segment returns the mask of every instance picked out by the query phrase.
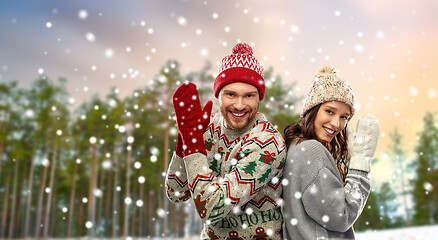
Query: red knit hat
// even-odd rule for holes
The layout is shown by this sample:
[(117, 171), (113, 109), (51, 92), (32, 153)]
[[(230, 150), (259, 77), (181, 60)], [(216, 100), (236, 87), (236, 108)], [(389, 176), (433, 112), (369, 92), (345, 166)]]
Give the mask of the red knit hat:
[(223, 58), (219, 66), (219, 73), (214, 82), (213, 88), (215, 97), (218, 98), (220, 90), (226, 85), (237, 82), (241, 82), (249, 84), (254, 86), (258, 89), (260, 101), (264, 99), (265, 87), (263, 75), (263, 68), (258, 61), (252, 54), (253, 54), (252, 48), (248, 44), (244, 43), (239, 43), (234, 46), (232, 54), (227, 56)]

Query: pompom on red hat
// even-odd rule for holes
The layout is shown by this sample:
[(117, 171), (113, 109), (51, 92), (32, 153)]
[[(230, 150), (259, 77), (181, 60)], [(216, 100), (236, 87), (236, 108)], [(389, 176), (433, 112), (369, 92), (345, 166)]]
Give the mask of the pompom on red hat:
[(237, 82), (241, 82), (249, 84), (254, 86), (258, 89), (260, 101), (263, 100), (265, 92), (265, 85), (263, 75), (263, 68), (258, 61), (253, 55), (252, 48), (248, 44), (244, 43), (237, 43), (233, 48), (233, 53), (223, 58), (219, 66), (219, 73), (214, 82), (213, 88), (215, 97), (218, 98), (221, 89), (226, 85)]

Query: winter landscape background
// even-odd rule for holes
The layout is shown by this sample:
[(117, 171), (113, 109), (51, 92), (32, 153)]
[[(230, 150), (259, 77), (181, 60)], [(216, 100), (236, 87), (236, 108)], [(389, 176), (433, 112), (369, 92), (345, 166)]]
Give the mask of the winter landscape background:
[(438, 2), (433, 0), (407, 1), (386, 0), (380, 2), (336, 0), (331, 1), (243, 0), (218, 1), (204, 0), (172, 0), (92, 1), (42, 0), (30, 1), (0, 1), (0, 238), (112, 237), (117, 238), (189, 237), (199, 234), (201, 225), (190, 201), (180, 205), (169, 204), (164, 194), (165, 169), (174, 150), (176, 132), (173, 109), (169, 100), (176, 87), (184, 81), (192, 81), (198, 85), (203, 103), (214, 99), (211, 92), (218, 61), (229, 53), (236, 42), (247, 42), (253, 47), (255, 57), (263, 63), (267, 88), (266, 97), (259, 107), (281, 132), (287, 124), (297, 120), (302, 101), (317, 69), (324, 65), (334, 65), (351, 85), (359, 103), (359, 108), (349, 126), (354, 128), (358, 116), (371, 113), (380, 120), (381, 135), (372, 169), (373, 191), (368, 200), (368, 205), (355, 225), (359, 239), (432, 239), (438, 220), (438, 133), (437, 111), (438, 69), (438, 17), (435, 12)]

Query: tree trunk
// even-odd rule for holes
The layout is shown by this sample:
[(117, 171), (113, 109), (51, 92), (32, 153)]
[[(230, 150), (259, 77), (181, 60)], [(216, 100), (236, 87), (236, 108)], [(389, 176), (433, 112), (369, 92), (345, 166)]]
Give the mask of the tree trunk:
[[(164, 144), (164, 172), (168, 173), (167, 172), (169, 161), (169, 151), (168, 153), (169, 145), (169, 127), (170, 123), (168, 117), (166, 117), (165, 123)], [(165, 213), (163, 219), (163, 228), (162, 232), (163, 236), (167, 236), (168, 234), (168, 210), (169, 212), (168, 201), (166, 192), (166, 188), (164, 186), (163, 191), (163, 204)], [(169, 116), (169, 111), (170, 99), (170, 95), (168, 95), (167, 98), (165, 110), (165, 116), (168, 116)]]
[(15, 212), (17, 197), (17, 193), (18, 175), (18, 160), (15, 160), (14, 176), (13, 185), (12, 199), (12, 203), (10, 211), (9, 230), (9, 238), (13, 238), (14, 236), (14, 232), (15, 224), (14, 226), (15, 220)]
[(144, 194), (143, 183), (140, 183), (138, 184), (139, 188), (139, 199), (143, 201), (143, 206), (141, 206), (138, 212), (139, 212), (138, 227), (138, 237), (142, 237), (143, 235), (143, 218), (145, 206), (144, 203), (145, 203), (143, 199), (144, 199), (143, 194)]
[[(438, 166), (438, 155), (436, 151), (433, 151), (433, 153), (431, 157), (431, 161), (430, 170), (431, 168), (430, 175), (432, 176), (431, 181), (432, 186), (435, 191), (432, 192), (433, 198), (432, 197), (432, 202), (433, 208), (432, 206), (433, 212), (433, 217), (432, 215), (433, 220), (432, 224), (434, 224), (438, 223), (438, 185), (438, 177), (435, 171), (435, 167)], [(431, 144), (434, 150), (438, 149), (438, 133), (436, 130), (434, 135), (435, 137)]]
[(87, 221), (90, 221), (93, 225), (88, 229), (87, 234), (88, 237), (94, 237), (95, 225), (96, 224), (95, 219), (95, 199), (94, 190), (96, 189), (97, 181), (97, 145), (93, 143), (92, 148), (92, 156), (90, 166), (90, 183), (88, 197), (88, 217)]
[(72, 229), (74, 212), (74, 201), (75, 197), (76, 181), (76, 177), (79, 163), (77, 162), (75, 162), (74, 167), (72, 179), (72, 185), (70, 193), (69, 205), (68, 212), (69, 210), (68, 219), (68, 223), (67, 238), (70, 238), (72, 233)]
[(404, 210), (406, 221), (407, 226), (410, 226), (410, 221), (407, 204), (407, 200), (405, 188), (404, 179), (404, 169), (402, 163), (402, 161), (400, 157), (398, 157), (398, 162), (400, 170), (401, 186), (402, 187), (403, 203)]
[(29, 178), (27, 190), (27, 195), (25, 218), (24, 236), (26, 239), (29, 235), (29, 231), (30, 215), (32, 202), (33, 184), (34, 165), (36, 152), (35, 150), (36, 146), (35, 142), (34, 144), (33, 151), (33, 156), (32, 154), (30, 169), (29, 174)]
[[(125, 199), (130, 197), (130, 173), (131, 163), (132, 151), (131, 149), (132, 145), (130, 142), (128, 145), (127, 157), (126, 172), (125, 195)], [(129, 223), (129, 210), (130, 204), (128, 204), (124, 203), (124, 225), (123, 236), (125, 239), (128, 235)]]
[[(57, 221), (56, 216), (56, 210), (58, 205), (56, 204), (57, 202), (57, 191), (53, 191), (52, 200), (53, 204), (49, 207), (51, 208), (50, 215), (50, 221), (48, 225), (47, 226), (50, 236), (52, 236), (54, 239), (56, 234), (57, 224), (58, 224), (62, 227), (58, 227), (64, 229), (65, 229), (65, 221), (59, 222)], [(56, 181), (55, 180), (53, 189), (57, 189), (57, 186), (58, 182)], [(57, 178), (57, 174), (55, 174), (55, 178)], [(65, 234), (64, 230), (63, 232), (62, 230), (62, 234)], [(58, 237), (66, 237), (61, 235), (61, 236)]]
[(6, 186), (5, 189), (4, 196), (2, 204), (3, 204), (2, 214), (2, 218), (0, 232), (0, 238), (4, 238), (6, 235), (7, 217), (9, 198), (9, 189), (10, 175), (10, 171), (7, 171), (7, 173), (5, 185)]
[[(99, 182), (98, 187), (97, 189), (101, 190), (101, 193), (102, 195), (97, 198), (97, 216), (96, 225), (99, 226), (101, 225), (102, 218), (101, 217), (102, 213), (103, 197), (106, 197), (102, 190), (104, 189), (104, 184), (105, 170), (103, 170), (99, 176)], [(107, 151), (103, 151), (104, 153)]]
[(137, 198), (136, 194), (137, 192), (137, 188), (138, 184), (136, 184), (135, 179), (135, 174), (133, 174), (134, 178), (134, 180), (132, 184), (132, 192), (131, 196), (132, 200), (132, 204), (131, 209), (135, 209), (137, 210), (133, 210), (131, 215), (130, 216), (130, 226), (129, 230), (130, 236), (138, 236), (138, 225), (137, 227), (138, 221), (137, 214), (139, 214), (139, 210), (141, 209), (136, 208), (136, 203), (135, 199)]
[(24, 221), (25, 212), (26, 208), (26, 199), (24, 191), (25, 191), (27, 183), (25, 178), (28, 170), (27, 169), (27, 164), (23, 164), (23, 168), (18, 171), (22, 174), (21, 179), (22, 177), (21, 185), (18, 190), (19, 194), (17, 196), (18, 198), (17, 203), (19, 203), (19, 205), (16, 212), (16, 217), (17, 215), (14, 225), (15, 223), (16, 229), (16, 237), (19, 238), (23, 238), (24, 236), (24, 225), (20, 223)]
[[(78, 226), (84, 226), (84, 225), (86, 221), (86, 208), (87, 206), (81, 200), (78, 205), (77, 215), (76, 220)], [(86, 234), (84, 228), (77, 228), (79, 229), (74, 229), (76, 230), (74, 235), (77, 236), (81, 236)], [(79, 188), (78, 191), (78, 196), (86, 196), (85, 189)]]
[[(0, 183), (1, 181), (1, 173), (3, 157), (4, 145), (5, 140), (2, 137), (0, 140)], [(8, 110), (6, 108), (6, 110), (3, 121), (2, 122), (0, 129), (1, 134), (7, 133), (6, 132), (6, 126), (8, 114)]]
[[(37, 209), (37, 215), (35, 225), (35, 236), (33, 237), (39, 238), (39, 235), (41, 227), (41, 222), (42, 208), (44, 195), (45, 185), (47, 174), (47, 166), (42, 166), (43, 168), (43, 175), (42, 179), (40, 183), (40, 187), (39, 191)], [(43, 155), (46, 156), (46, 155), (47, 154)]]
[[(147, 208), (147, 215), (146, 213), (147, 219), (153, 219), (154, 201), (155, 192), (152, 190), (150, 190), (148, 195)], [(147, 226), (147, 236), (148, 238), (152, 238), (155, 236), (154, 231), (154, 225), (155, 221), (148, 221)]]
[(119, 186), (120, 180), (120, 164), (118, 159), (115, 159), (115, 171), (116, 169), (115, 175), (113, 191), (113, 198), (112, 225), (112, 237), (114, 238), (119, 237), (119, 219), (120, 213), (119, 209), (120, 201), (120, 196), (118, 190), (114, 191), (116, 188), (116, 186)]
[(185, 204), (179, 204), (180, 208), (179, 206), (179, 237), (181, 237), (183, 238), (185, 234)]
[(44, 224), (44, 228), (43, 237), (47, 239), (49, 231), (50, 223), (50, 214), (52, 198), (53, 194), (51, 193), (54, 191), (53, 187), (54, 183), (56, 164), (57, 160), (58, 144), (58, 137), (56, 136), (54, 140), (54, 146), (52, 160), (50, 176), (49, 183), (49, 190), (47, 194), (47, 199), (46, 206), (45, 210), (46, 210), (44, 219), (45, 223)]
[[(105, 205), (105, 216), (104, 231), (104, 235), (105, 237), (109, 237), (110, 235), (110, 226), (109, 222), (110, 218), (110, 214), (111, 210), (110, 211), (111, 197), (112, 196), (111, 194), (113, 191), (113, 172), (110, 168), (108, 175), (106, 190), (106, 195), (105, 193), (106, 198)], [(111, 157), (111, 167), (114, 164), (113, 157)]]

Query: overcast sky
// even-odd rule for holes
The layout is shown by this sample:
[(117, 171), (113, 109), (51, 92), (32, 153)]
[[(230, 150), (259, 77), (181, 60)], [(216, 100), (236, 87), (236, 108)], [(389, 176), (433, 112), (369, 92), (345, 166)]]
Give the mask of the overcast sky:
[(336, 67), (353, 88), (360, 107), (349, 126), (354, 128), (358, 116), (370, 113), (375, 115), (381, 122), (381, 136), (376, 155), (382, 159), (375, 169), (375, 175), (381, 179), (390, 179), (392, 173), (391, 166), (383, 156), (388, 149), (389, 134), (397, 126), (403, 136), (403, 143), (411, 155), (417, 142), (416, 135), (422, 128), (422, 120), (426, 112), (438, 112), (438, 60), (438, 17), (436, 13), (438, 1), (430, 0), (409, 1), (405, 0), (366, 1), (362, 0), (310, 0), (306, 1), (288, 0), (238, 0), (234, 1), (192, 0), (137, 0), (133, 1), (111, 0), (33, 0), (0, 1), (0, 82), (18, 80), (21, 87), (28, 87), (42, 73), (50, 78), (67, 77), (70, 96), (76, 106), (97, 93), (103, 98), (114, 85), (120, 90), (121, 97), (130, 95), (134, 89), (145, 87), (169, 58), (179, 60), (183, 74), (201, 69), (207, 60), (213, 64), (212, 74), (216, 74), (218, 61), (230, 53), (237, 41), (252, 44), (255, 57), (261, 61), (266, 70), (270, 65), (286, 84), (296, 82), (296, 88), (291, 90), (298, 96), (305, 95), (313, 80), (314, 74), (319, 67), (329, 65)]

